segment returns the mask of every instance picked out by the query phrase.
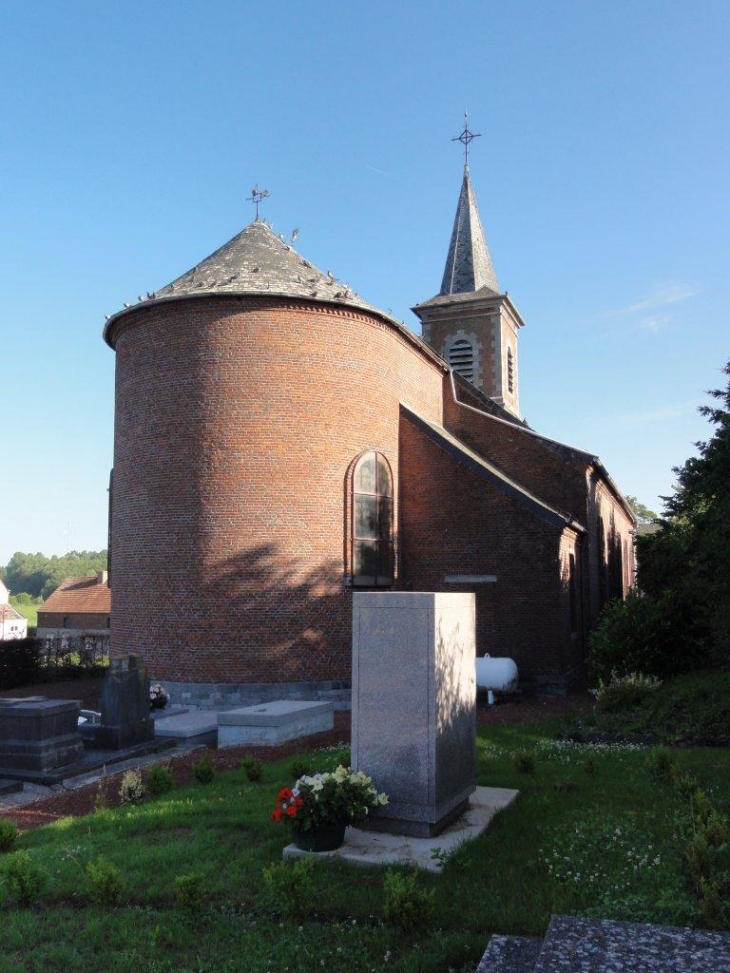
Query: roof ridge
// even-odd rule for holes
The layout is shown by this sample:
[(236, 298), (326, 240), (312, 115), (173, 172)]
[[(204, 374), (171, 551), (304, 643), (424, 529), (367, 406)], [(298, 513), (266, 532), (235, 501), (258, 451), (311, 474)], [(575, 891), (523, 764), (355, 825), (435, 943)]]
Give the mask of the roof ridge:
[(583, 527), (575, 521), (570, 514), (551, 506), (498, 467), (465, 444), (444, 427), (420, 415), (401, 401), (401, 407), (420, 424), (425, 431), (430, 432), (457, 450), (471, 467), (479, 469), (500, 486), (503, 491), (512, 494), (517, 499), (533, 508), (540, 518), (555, 526), (569, 526), (580, 531), (584, 531)]

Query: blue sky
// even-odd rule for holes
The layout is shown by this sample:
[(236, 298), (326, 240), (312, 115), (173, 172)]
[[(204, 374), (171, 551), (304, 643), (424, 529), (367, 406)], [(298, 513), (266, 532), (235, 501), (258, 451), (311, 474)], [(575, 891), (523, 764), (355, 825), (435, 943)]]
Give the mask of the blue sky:
[(5, 449), (0, 491), (0, 566), (17, 550), (54, 553), (106, 545), (106, 492), (113, 445), (113, 352), (100, 340), (104, 316), (180, 275), (240, 230), (253, 216), (247, 198), (254, 183), (272, 191), (261, 212), (283, 235), (298, 227), (297, 250), (417, 331), (410, 307), (438, 292), (461, 180), (460, 132), (465, 108), (478, 139), (471, 145), (471, 174), (497, 275), (527, 322), (520, 339), (521, 406), (538, 432), (598, 453), (624, 491), (655, 507), (672, 486), (671, 466), (681, 464), (712, 428), (696, 413), (730, 355), (728, 240), (729, 81), (730, 3), (708, 0), (445, 2), (333, 3), (124, 0), (0, 0), (0, 89), (3, 93), (0, 151), (1, 411)]

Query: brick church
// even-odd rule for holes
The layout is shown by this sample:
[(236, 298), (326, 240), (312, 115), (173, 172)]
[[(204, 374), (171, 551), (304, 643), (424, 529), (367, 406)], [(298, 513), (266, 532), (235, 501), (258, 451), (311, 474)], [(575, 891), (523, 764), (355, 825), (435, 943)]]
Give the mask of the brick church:
[(440, 292), (412, 309), (422, 323), (423, 339), (305, 259), (259, 218), (189, 272), (108, 320), (103, 337), (116, 353), (116, 410), (111, 512), (112, 653), (140, 652), (177, 699), (221, 705), (291, 696), (346, 698), (350, 677), (352, 591), (359, 589), (474, 592), (477, 606), (478, 652), (515, 658), (523, 685), (560, 692), (582, 678), (588, 634), (608, 598), (624, 596), (633, 579), (632, 512), (597, 456), (545, 438), (521, 418), (518, 343), (523, 320), (497, 282), (466, 165)]

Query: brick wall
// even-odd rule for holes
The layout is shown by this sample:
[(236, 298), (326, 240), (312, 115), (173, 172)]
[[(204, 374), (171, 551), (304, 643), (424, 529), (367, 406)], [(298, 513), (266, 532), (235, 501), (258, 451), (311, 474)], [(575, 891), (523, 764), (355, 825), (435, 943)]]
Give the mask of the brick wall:
[[(600, 584), (605, 572), (609, 571), (609, 534), (622, 551), (621, 570), (622, 584), (614, 583), (610, 596), (623, 597), (634, 582), (635, 572), (633, 534), (634, 524), (613, 488), (592, 456), (525, 433), (519, 425), (500, 422), (476, 410), (487, 411), (481, 397), (464, 383), (457, 380), (455, 401), (450, 380), (447, 375), (444, 390), (444, 423), (448, 429), (478, 452), (482, 452), (507, 473), (555, 508), (566, 512), (587, 531), (577, 554), (584, 622), (583, 643), (596, 623), (605, 598), (601, 595)], [(599, 539), (599, 510), (604, 527), (604, 540)]]
[[(564, 689), (563, 673), (578, 664), (580, 652), (569, 639), (568, 604), (563, 595), (560, 559), (562, 530), (545, 522), (495, 485), (451, 458), (404, 414), (401, 425), (400, 486), (402, 571), (404, 581), (414, 590), (474, 591), (477, 599), (477, 654), (505, 655), (517, 661), (521, 680)], [(451, 574), (497, 575), (496, 583), (445, 585), (445, 576)], [(572, 531), (563, 546), (567, 549), (576, 542)]]
[[(51, 612), (38, 611), (38, 629), (67, 629), (100, 631), (107, 629), (108, 614), (71, 612), (63, 613)], [(64, 626), (64, 618), (68, 621)]]
[(113, 520), (112, 524), (114, 609), (112, 623), (112, 653), (142, 652), (154, 678), (200, 683), (283, 682), (349, 678), (351, 645), (350, 592), (343, 586), (348, 528), (345, 519), (346, 474), (355, 455), (372, 448), (387, 456), (398, 485), (398, 404), (401, 399), (425, 416), (441, 422), (441, 369), (408, 339), (376, 316), (350, 309), (273, 299), (220, 297), (143, 306), (118, 321), (115, 334), (117, 360)]

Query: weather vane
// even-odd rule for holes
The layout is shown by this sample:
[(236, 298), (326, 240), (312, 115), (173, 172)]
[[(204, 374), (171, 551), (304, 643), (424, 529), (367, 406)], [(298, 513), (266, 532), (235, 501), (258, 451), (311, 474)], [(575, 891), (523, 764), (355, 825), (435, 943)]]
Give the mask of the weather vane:
[(259, 190), (257, 186), (254, 186), (252, 190), (252, 196), (246, 199), (254, 203), (255, 209), (255, 220), (258, 221), (259, 217), (259, 203), (264, 199), (271, 195), (270, 191), (266, 190)]
[(465, 109), (464, 116), (465, 121), (464, 128), (460, 135), (451, 139), (453, 141), (460, 141), (464, 146), (464, 150), (465, 168), (468, 167), (468, 147), (470, 142), (477, 137), (481, 137), (481, 133), (474, 133), (469, 130), (468, 125), (468, 114)]

